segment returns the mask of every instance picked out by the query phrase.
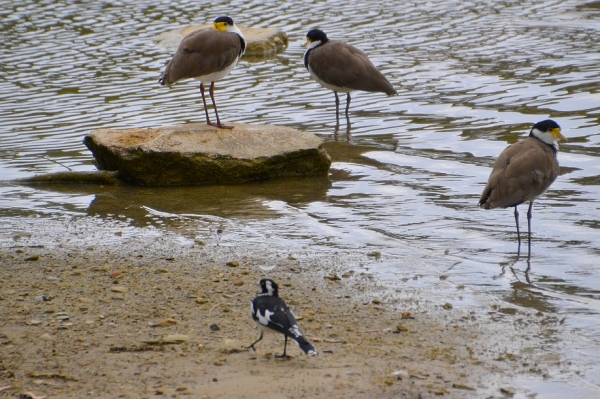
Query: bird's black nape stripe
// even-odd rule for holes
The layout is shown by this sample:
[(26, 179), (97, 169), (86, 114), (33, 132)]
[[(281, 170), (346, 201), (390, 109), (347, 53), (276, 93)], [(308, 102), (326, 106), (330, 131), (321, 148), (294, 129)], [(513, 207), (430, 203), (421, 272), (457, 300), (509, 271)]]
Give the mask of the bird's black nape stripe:
[(309, 53), (314, 49), (310, 49), (308, 50), (307, 50), (304, 56), (304, 65), (308, 71), (309, 68), (308, 67), (308, 61)]
[(227, 16), (218, 16), (214, 21), (215, 23), (220, 22), (225, 22), (229, 25), (234, 25), (233, 19)]
[[(317, 29), (313, 29), (308, 32), (306, 36), (310, 43), (320, 41), (320, 44), (317, 46), (315, 48), (321, 46), (329, 40), (326, 34), (321, 30)], [(304, 65), (308, 71), (308, 58), (310, 53), (314, 48), (310, 48), (312, 49), (307, 50), (304, 56)]]
[(244, 38), (238, 34), (237, 35), (240, 41), (241, 47), (239, 53), (239, 57), (240, 57), (245, 53), (246, 47), (246, 42)]

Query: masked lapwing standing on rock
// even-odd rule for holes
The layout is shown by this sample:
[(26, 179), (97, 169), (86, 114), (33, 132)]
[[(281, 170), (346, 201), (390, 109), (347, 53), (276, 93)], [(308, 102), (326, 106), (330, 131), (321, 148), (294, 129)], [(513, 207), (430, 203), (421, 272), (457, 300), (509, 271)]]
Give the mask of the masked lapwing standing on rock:
[(278, 297), (278, 286), (272, 279), (260, 279), (259, 284), (261, 291), (257, 295), (252, 302), (251, 307), (252, 318), (256, 323), (260, 331), (260, 337), (248, 347), (255, 350), (254, 345), (263, 339), (263, 332), (279, 333), (285, 335), (284, 350), (282, 355), (276, 355), (276, 357), (286, 357), (286, 350), (288, 337), (296, 341), (302, 350), (308, 355), (317, 355), (318, 353), (314, 347), (307, 341), (299, 327), (297, 322), (293, 314), (282, 298)]
[(535, 124), (532, 128), (528, 137), (507, 147), (500, 155), (494, 165), (486, 186), (482, 194), (478, 204), (481, 208), (486, 209), (514, 207), (514, 213), (520, 250), (521, 241), (520, 237), (517, 206), (529, 200), (529, 206), (527, 214), (528, 224), (528, 244), (530, 250), (531, 244), (531, 224), (532, 208), (534, 200), (544, 193), (555, 180), (559, 172), (559, 164), (557, 158), (558, 146), (556, 139), (567, 140), (561, 133), (560, 127), (554, 120), (545, 120)]
[[(241, 31), (229, 16), (220, 16), (214, 20), (213, 29), (203, 29), (195, 31), (185, 36), (181, 42), (175, 54), (159, 78), (159, 83), (164, 86), (168, 86), (182, 79), (194, 78), (200, 81), (200, 89), (205, 111), (207, 124), (213, 126), (224, 129), (233, 128), (221, 124), (214, 97), (214, 82), (229, 74), (233, 69), (246, 50), (246, 41)], [(216, 117), (216, 125), (210, 121), (204, 93), (204, 83), (210, 83), (209, 91)]]
[(371, 92), (382, 92), (388, 95), (396, 95), (397, 92), (390, 83), (362, 51), (353, 46), (338, 40), (330, 40), (322, 30), (314, 29), (308, 32), (306, 45), (308, 48), (304, 55), (304, 64), (312, 78), (322, 86), (333, 91), (335, 95), (336, 107), (336, 116), (339, 116), (339, 101), (338, 92), (347, 93), (346, 112), (347, 117), (351, 98), (350, 93), (357, 90)]

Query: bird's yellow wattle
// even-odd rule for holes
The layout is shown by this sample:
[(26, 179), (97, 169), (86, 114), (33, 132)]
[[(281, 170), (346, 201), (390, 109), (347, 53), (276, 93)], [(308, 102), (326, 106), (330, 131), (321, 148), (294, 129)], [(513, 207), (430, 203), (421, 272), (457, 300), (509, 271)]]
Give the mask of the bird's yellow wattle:
[(555, 139), (559, 139), (559, 138), (565, 141), (569, 141), (568, 140), (565, 136), (561, 134), (561, 132), (560, 128), (555, 128), (551, 130), (551, 133)]
[(224, 32), (228, 31), (227, 30), (227, 23), (225, 22), (215, 22), (212, 27), (212, 29), (217, 30)]

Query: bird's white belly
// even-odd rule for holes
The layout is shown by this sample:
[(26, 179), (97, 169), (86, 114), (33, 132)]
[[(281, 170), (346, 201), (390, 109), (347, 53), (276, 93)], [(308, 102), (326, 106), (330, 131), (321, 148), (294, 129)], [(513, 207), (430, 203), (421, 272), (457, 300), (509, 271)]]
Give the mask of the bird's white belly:
[(336, 86), (326, 83), (319, 78), (312, 70), (309, 65), (308, 71), (312, 78), (318, 83), (322, 86), (328, 89), (336, 92), (340, 92), (347, 93), (355, 91), (354, 89)]
[(195, 77), (194, 79), (198, 80), (204, 83), (208, 83), (212, 82), (217, 81), (228, 75), (234, 68), (239, 60), (239, 56), (235, 61), (224, 69), (220, 71), (215, 72), (205, 75)]

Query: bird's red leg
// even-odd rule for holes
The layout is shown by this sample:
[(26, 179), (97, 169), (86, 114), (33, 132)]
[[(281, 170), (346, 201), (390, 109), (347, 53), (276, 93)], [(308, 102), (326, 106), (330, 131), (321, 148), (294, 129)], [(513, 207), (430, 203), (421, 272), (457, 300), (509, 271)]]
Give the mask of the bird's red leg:
[(206, 117), (206, 121), (208, 125), (212, 125), (212, 123), (210, 121), (207, 106), (205, 98), (204, 87), (202, 81), (199, 86), (204, 106), (205, 113)]
[(216, 103), (214, 97), (214, 82), (211, 82), (210, 88), (209, 89), (209, 93), (212, 100), (217, 121), (215, 125), (210, 123), (208, 124), (222, 129), (231, 129), (234, 127), (232, 126), (228, 126), (222, 125), (219, 119)]

